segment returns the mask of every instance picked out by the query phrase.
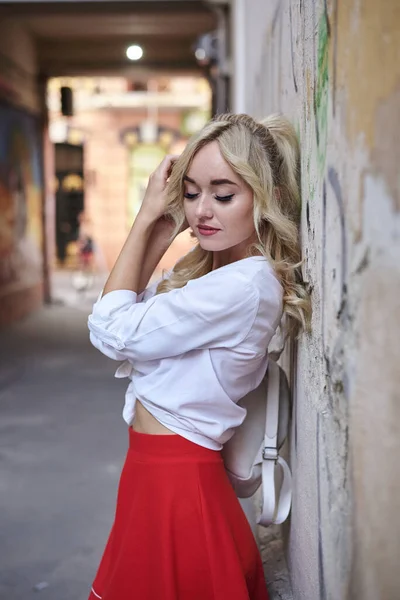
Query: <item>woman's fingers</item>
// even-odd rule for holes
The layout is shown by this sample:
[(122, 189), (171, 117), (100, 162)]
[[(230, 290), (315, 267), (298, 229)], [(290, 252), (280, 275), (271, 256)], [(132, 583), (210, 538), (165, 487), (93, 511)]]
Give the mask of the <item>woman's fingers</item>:
[(169, 154), (170, 155), (166, 155), (166, 158), (165, 156), (164, 161), (166, 161), (170, 163), (175, 162), (179, 157), (179, 155)]
[(140, 213), (146, 213), (152, 220), (156, 220), (165, 213), (166, 207), (166, 197), (165, 193), (167, 182), (171, 172), (173, 165), (179, 157), (179, 155), (170, 155), (166, 155), (166, 156), (154, 172), (151, 174), (144, 198), (141, 206)]
[(179, 155), (166, 155), (165, 157), (157, 169), (156, 172), (159, 170), (160, 175), (166, 180), (169, 176), (172, 169), (173, 165), (179, 157)]

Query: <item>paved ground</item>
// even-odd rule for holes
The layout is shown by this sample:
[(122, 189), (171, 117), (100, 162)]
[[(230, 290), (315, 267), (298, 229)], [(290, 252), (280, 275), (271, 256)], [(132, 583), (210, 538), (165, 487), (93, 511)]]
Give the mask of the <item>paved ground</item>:
[[(0, 600), (85, 600), (112, 522), (117, 484), (126, 449), (127, 436), (121, 413), (126, 382), (112, 378), (116, 363), (109, 361), (89, 345), (86, 318), (101, 281), (85, 296), (77, 294), (72, 287), (69, 273), (55, 276), (55, 293), (56, 303), (0, 334)], [(267, 571), (271, 585), (272, 598), (290, 600), (280, 542), (276, 532), (271, 530), (264, 539), (268, 560)]]
[[(115, 364), (100, 355), (88, 342), (86, 319), (92, 302), (90, 298), (72, 306), (54, 305), (0, 334), (0, 403), (1, 409), (0, 434), (0, 599), (5, 600), (26, 600), (39, 597), (43, 600), (87, 600), (89, 586), (100, 557), (113, 516), (117, 482), (126, 447), (126, 429), (120, 416), (125, 383), (113, 378)], [(74, 291), (70, 292), (67, 303), (74, 304)]]

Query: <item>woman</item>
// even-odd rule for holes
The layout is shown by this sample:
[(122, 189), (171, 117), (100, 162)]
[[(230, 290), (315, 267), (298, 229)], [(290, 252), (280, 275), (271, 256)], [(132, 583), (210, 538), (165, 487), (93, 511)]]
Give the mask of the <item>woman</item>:
[[(209, 123), (187, 146), (180, 158), (167, 156), (151, 177), (139, 214), (89, 320), (92, 343), (108, 357), (125, 361), (116, 373), (130, 378), (123, 415), (129, 426), (130, 445), (120, 482), (115, 520), (89, 600), (264, 600), (268, 599), (260, 557), (253, 535), (227, 478), (219, 451), (245, 418), (245, 410), (237, 405), (238, 400), (260, 384), (267, 368), (267, 347), (285, 312), (293, 326), (307, 326), (311, 308), (298, 269), (300, 257), (298, 230), (300, 207), (298, 181), (298, 145), (294, 131), (286, 120), (276, 115), (259, 124), (247, 115), (220, 115)], [(145, 289), (153, 271), (174, 237), (189, 226), (199, 244), (176, 264), (172, 272), (159, 283)]]

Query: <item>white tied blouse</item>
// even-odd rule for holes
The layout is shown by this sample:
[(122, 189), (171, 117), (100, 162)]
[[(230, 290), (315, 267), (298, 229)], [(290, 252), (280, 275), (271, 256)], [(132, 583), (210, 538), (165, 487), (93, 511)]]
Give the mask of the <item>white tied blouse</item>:
[(136, 398), (162, 424), (174, 432), (204, 447), (217, 450), (233, 435), (234, 429), (244, 421), (246, 411), (236, 403), (260, 384), (267, 366), (267, 348), (281, 320), (283, 290), (270, 265), (264, 257), (249, 257), (217, 269), (200, 278), (189, 281), (183, 288), (156, 295), (156, 283), (139, 295), (129, 290), (111, 291), (96, 302), (88, 321), (91, 343), (111, 359), (126, 361), (117, 370), (116, 377), (129, 377), (131, 381), (127, 389), (123, 417), (129, 425), (134, 419)]

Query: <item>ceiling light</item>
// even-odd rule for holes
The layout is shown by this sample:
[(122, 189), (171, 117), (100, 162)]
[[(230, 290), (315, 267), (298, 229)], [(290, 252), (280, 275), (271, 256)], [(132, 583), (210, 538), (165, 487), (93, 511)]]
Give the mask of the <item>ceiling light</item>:
[(132, 45), (128, 47), (126, 51), (126, 55), (129, 60), (134, 60), (132, 61), (139, 60), (143, 55), (143, 50), (140, 46), (136, 45)]
[(204, 49), (202, 48), (197, 48), (195, 52), (195, 56), (197, 60), (201, 61), (205, 59), (206, 57), (206, 53)]

